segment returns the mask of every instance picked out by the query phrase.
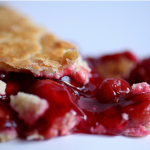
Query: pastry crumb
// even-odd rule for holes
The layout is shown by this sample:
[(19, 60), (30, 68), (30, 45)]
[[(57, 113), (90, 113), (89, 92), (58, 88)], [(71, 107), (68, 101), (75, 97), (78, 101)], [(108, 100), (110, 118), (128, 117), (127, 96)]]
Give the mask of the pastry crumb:
[(71, 134), (71, 128), (72, 130), (75, 126), (76, 125), (80, 122), (80, 118), (77, 116), (76, 116), (69, 112), (68, 114), (67, 112), (63, 118), (56, 118), (52, 126), (51, 130), (51, 134), (52, 136), (65, 135)]
[(123, 113), (122, 116), (123, 119), (125, 120), (129, 120), (129, 115), (127, 113)]
[(40, 97), (34, 95), (21, 92), (17, 92), (19, 93), (15, 96), (11, 95), (10, 98), (10, 104), (11, 108), (15, 110), (18, 114), (20, 119), (25, 120), (23, 121), (29, 125), (33, 125), (36, 121), (36, 120), (40, 118), (40, 116), (44, 114), (45, 111), (49, 108), (49, 104), (48, 103), (45, 99), (41, 99)]
[(150, 125), (149, 127), (150, 122), (149, 122), (145, 124), (141, 123), (136, 126), (134, 126), (133, 124), (129, 124), (131, 125), (123, 132), (123, 135), (127, 136), (131, 136), (136, 137), (146, 136), (150, 134)]
[(0, 81), (0, 95), (5, 95), (6, 85), (6, 83), (1, 80)]
[(132, 90), (131, 90), (133, 94), (136, 94), (134, 95), (148, 92), (150, 92), (150, 85), (148, 83), (144, 82), (140, 83), (134, 84), (132, 86)]
[(37, 133), (36, 133), (34, 134), (33, 134), (27, 137), (26, 139), (29, 140), (44, 140), (44, 137), (41, 135)]

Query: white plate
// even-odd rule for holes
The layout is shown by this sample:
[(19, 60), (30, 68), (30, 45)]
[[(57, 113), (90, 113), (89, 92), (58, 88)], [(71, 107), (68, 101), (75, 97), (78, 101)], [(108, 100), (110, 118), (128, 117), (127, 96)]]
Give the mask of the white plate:
[[(6, 3), (27, 15), (34, 20), (47, 28), (52, 32), (56, 34), (60, 37), (76, 44), (79, 48), (82, 55), (87, 56), (91, 55), (95, 56), (108, 53), (119, 52), (126, 49), (130, 49), (134, 52), (140, 57), (146, 57), (150, 56), (150, 43), (149, 45), (150, 37), (150, 16), (149, 18), (150, 10), (150, 2), (4, 2)], [(15, 150), (17, 149), (26, 150), (81, 150), (123, 150), (150, 150), (150, 136), (139, 138), (134, 138), (119, 136), (100, 136), (77, 134), (63, 137), (54, 138), (50, 140), (46, 141), (30, 141), (32, 142), (18, 140), (14, 140), (6, 143), (0, 144), (0, 150)]]

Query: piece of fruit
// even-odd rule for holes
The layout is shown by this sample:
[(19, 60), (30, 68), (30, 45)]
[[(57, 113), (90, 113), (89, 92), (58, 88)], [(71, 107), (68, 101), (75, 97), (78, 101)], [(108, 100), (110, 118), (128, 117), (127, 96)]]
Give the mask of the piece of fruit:
[(119, 102), (120, 99), (125, 97), (126, 96), (130, 94), (131, 89), (130, 85), (126, 81), (122, 79), (108, 78), (106, 79), (99, 85), (97, 89), (96, 96), (100, 102), (107, 103), (115, 103)]

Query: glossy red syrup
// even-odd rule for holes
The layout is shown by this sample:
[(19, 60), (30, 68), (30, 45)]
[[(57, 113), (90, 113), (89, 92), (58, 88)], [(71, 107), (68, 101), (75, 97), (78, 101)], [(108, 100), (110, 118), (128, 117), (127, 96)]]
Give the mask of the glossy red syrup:
[[(70, 113), (74, 115), (76, 120), (78, 120), (74, 127), (70, 129), (69, 133), (77, 133), (100, 134), (108, 134), (115, 135), (122, 134), (131, 124), (136, 126), (141, 123), (145, 124), (150, 121), (149, 115), (150, 111), (150, 93), (141, 93), (134, 95), (131, 91), (131, 87), (129, 83), (123, 79), (109, 78), (106, 79), (100, 75), (94, 66), (99, 66), (102, 62), (99, 63), (98, 59), (88, 58), (90, 65), (92, 64), (92, 71), (90, 75), (90, 81), (88, 84), (84, 85), (76, 82), (72, 77), (66, 76), (58, 80), (53, 80), (41, 78), (35, 78), (30, 75), (18, 73), (7, 73), (3, 71), (0, 72), (0, 79), (7, 82), (6, 95), (0, 97), (0, 131), (6, 128), (16, 128), (19, 136), (25, 138), (35, 133), (37, 133), (45, 137), (46, 140), (54, 136), (65, 135), (62, 130), (61, 122), (67, 113)], [(18, 118), (18, 114), (13, 111), (9, 105), (10, 98), (9, 100), (10, 95), (16, 95), (18, 91), (22, 91), (28, 93), (36, 95), (48, 101), (49, 105), (49, 108), (44, 114), (34, 125), (30, 126), (26, 124)], [(112, 55), (112, 58), (109, 55), (109, 59), (114, 59), (124, 55), (135, 62), (137, 61), (135, 57), (127, 52), (120, 55)], [(50, 131), (56, 123), (58, 130), (57, 134)], [(107, 60), (107, 55), (103, 59)], [(145, 63), (143, 65), (142, 68), (145, 68)]]

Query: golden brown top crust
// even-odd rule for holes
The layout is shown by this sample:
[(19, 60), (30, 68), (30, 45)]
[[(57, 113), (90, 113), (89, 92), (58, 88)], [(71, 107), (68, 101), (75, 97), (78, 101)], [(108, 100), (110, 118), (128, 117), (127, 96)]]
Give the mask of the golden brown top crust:
[(65, 69), (69, 67), (74, 64), (79, 55), (77, 49), (76, 51), (76, 47), (55, 37), (55, 36), (49, 33), (44, 29), (35, 25), (32, 23), (26, 18), (5, 7), (0, 7), (0, 69), (3, 69), (9, 71), (28, 71), (32, 72), (35, 76), (44, 76), (51, 77), (59, 75)]

